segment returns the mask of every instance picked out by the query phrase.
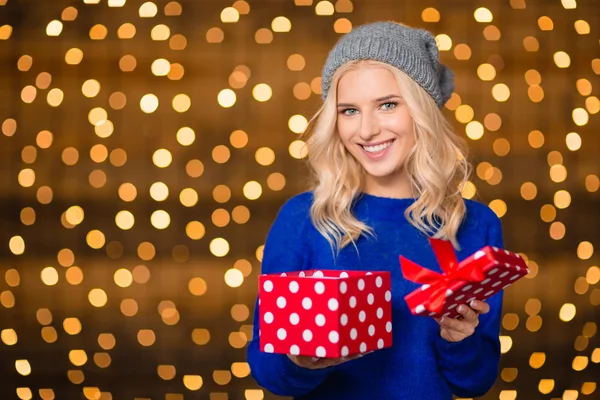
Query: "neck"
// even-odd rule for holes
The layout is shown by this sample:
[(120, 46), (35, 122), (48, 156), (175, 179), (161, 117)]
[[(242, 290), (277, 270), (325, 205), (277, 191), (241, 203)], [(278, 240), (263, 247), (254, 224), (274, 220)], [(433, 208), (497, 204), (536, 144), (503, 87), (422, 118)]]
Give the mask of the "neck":
[(380, 197), (395, 198), (413, 198), (415, 197), (411, 187), (410, 181), (404, 170), (402, 173), (384, 177), (377, 177), (369, 175), (365, 176), (365, 183), (363, 191), (368, 194)]

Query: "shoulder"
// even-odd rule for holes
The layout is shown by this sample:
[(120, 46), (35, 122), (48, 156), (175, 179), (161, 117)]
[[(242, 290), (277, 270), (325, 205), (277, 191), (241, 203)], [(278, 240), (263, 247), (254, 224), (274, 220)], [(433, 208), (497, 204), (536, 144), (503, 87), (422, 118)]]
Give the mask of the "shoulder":
[(313, 196), (312, 192), (303, 192), (286, 199), (284, 202), (279, 208), (276, 217), (274, 225), (283, 229), (302, 230), (304, 229), (306, 224), (310, 219), (310, 209), (313, 202)]
[(487, 205), (479, 201), (470, 199), (464, 199), (466, 208), (466, 221), (478, 226), (484, 226), (485, 228), (496, 227), (501, 226), (501, 220), (493, 210)]
[(304, 218), (309, 216), (310, 208), (313, 202), (313, 195), (312, 191), (306, 191), (293, 196), (287, 199), (279, 209), (279, 217), (286, 217), (295, 218), (293, 217)]

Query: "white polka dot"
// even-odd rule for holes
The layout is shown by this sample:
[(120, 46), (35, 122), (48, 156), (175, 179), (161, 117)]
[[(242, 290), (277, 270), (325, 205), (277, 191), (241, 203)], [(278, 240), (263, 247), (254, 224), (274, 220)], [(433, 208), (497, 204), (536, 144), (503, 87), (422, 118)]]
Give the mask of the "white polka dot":
[(499, 275), (500, 278), (504, 278), (506, 276), (510, 273), (510, 271), (506, 271)]
[(495, 268), (491, 270), (488, 273), (488, 275), (492, 275), (496, 273), (497, 271), (498, 273), (498, 268)]
[(491, 280), (492, 279), (488, 278), (484, 280), (480, 283), (483, 285), (485, 285), (491, 281)]
[(374, 325), (370, 325), (368, 329), (368, 332), (370, 336), (374, 336), (375, 332), (375, 328)]
[(423, 291), (427, 290), (430, 286), (429, 284), (424, 284), (421, 286), (421, 290)]
[(325, 316), (321, 314), (318, 314), (315, 318), (315, 323), (319, 326), (324, 326), (326, 321), (325, 318)]
[(280, 296), (277, 300), (276, 302), (278, 307), (283, 309), (286, 305), (286, 299), (284, 297)]
[(316, 350), (316, 356), (322, 358), (326, 356), (326, 349), (322, 346), (318, 346)]
[(359, 279), (358, 284), (358, 289), (362, 291), (363, 289), (364, 291), (365, 285), (365, 281), (363, 279)]
[(307, 342), (310, 342), (312, 340), (313, 336), (311, 331), (307, 329), (305, 330), (304, 330), (302, 335), (303, 339)]
[(290, 281), (289, 288), (290, 292), (295, 293), (297, 293), (299, 289), (299, 285), (296, 281), (292, 281), (291, 283)]
[(329, 334), (329, 341), (332, 343), (338, 343), (339, 339), (339, 335), (337, 331), (331, 331)]
[(384, 343), (383, 339), (379, 339), (377, 343), (377, 345), (378, 349), (382, 349), (384, 347)]
[(363, 353), (367, 351), (367, 348), (366, 343), (362, 342), (360, 345), (360, 352)]
[(377, 309), (377, 316), (380, 320), (383, 316), (383, 312), (384, 313), (382, 308), (381, 307)]
[(483, 296), (487, 297), (491, 296), (494, 292), (494, 290), (491, 290), (489, 291)]
[(476, 260), (484, 256), (485, 256), (485, 252), (480, 250), (475, 253), (474, 258)]
[(352, 340), (355, 340), (357, 337), (357, 330), (354, 328), (352, 328), (350, 332), (350, 336)]
[(344, 271), (345, 272), (341, 272), (340, 274), (340, 278), (347, 278), (349, 277), (348, 273)]
[(512, 281), (520, 277), (520, 276), (521, 275), (517, 274), (513, 276), (513, 278), (512, 276), (510, 280)]
[(266, 292), (271, 292), (273, 289), (273, 285), (272, 281), (268, 280), (264, 282), (263, 287)]
[(392, 324), (389, 320), (386, 324), (386, 330), (388, 333), (392, 331)]
[(454, 292), (450, 289), (447, 289), (446, 292), (446, 297), (450, 297), (453, 293)]
[(287, 336), (287, 333), (284, 328), (279, 328), (277, 332), (277, 336), (280, 340), (284, 340)]
[(424, 305), (420, 304), (416, 307), (415, 311), (418, 315), (419, 314), (425, 311), (425, 309)]
[(338, 309), (339, 305), (339, 304), (337, 300), (338, 299), (332, 298), (328, 301), (328, 307), (331, 311), (335, 311)]
[(372, 305), (374, 302), (374, 296), (373, 294), (369, 294), (367, 298), (368, 304)]
[(481, 293), (479, 292), (483, 291), (483, 288), (479, 288), (477, 289), (472, 293), (476, 294)]
[(382, 278), (381, 277), (377, 277), (376, 280), (376, 285), (378, 288), (382, 286), (383, 282)]
[(349, 352), (349, 350), (347, 346), (343, 346), (341, 350), (341, 354), (343, 358), (344, 357), (348, 356)]
[(298, 355), (300, 354), (300, 350), (299, 346), (295, 345), (292, 345), (290, 348), (290, 354), (293, 355)]
[(325, 286), (324, 286), (323, 282), (317, 282), (314, 287), (315, 292), (318, 294), (323, 294), (325, 290)]
[(340, 322), (342, 326), (346, 326), (348, 322), (348, 316), (346, 314), (342, 314), (340, 318)]
[(285, 277), (288, 275), (284, 272), (280, 274), (281, 277)]
[(472, 297), (467, 300), (467, 304), (471, 303), (472, 301), (476, 299), (476, 297), (474, 296)]
[(349, 302), (349, 304), (351, 308), (355, 308), (357, 304), (357, 300), (356, 297), (352, 296), (351, 295)]
[(455, 303), (453, 304), (447, 309), (451, 310), (455, 308), (456, 306), (457, 308), (457, 304)]
[(511, 285), (511, 283), (506, 284), (505, 287), (504, 285), (502, 289), (505, 289)]
[(307, 310), (311, 309), (312, 305), (312, 300), (309, 298), (307, 297), (302, 300), (302, 304), (303, 308)]
[(340, 285), (340, 291), (342, 294), (346, 293), (347, 289), (347, 285), (346, 282), (341, 282)]
[(503, 283), (502, 281), (499, 281), (495, 282), (492, 286), (492, 287), (496, 287)]
[(460, 295), (455, 298), (456, 301), (460, 301), (461, 299), (465, 297), (465, 295), (463, 294)]
[(304, 271), (302, 271), (299, 273), (299, 277), (305, 277), (306, 275)]
[(365, 311), (360, 311), (359, 315), (359, 319), (362, 323), (363, 322), (366, 320), (366, 315)]
[(273, 314), (270, 312), (266, 312), (264, 315), (264, 321), (268, 324), (269, 324), (273, 322), (274, 318)]
[(298, 314), (296, 313), (292, 313), (290, 316), (290, 322), (292, 325), (296, 325), (298, 324), (300, 319)]
[(493, 249), (496, 253), (497, 252), (499, 251), (498, 247), (495, 247), (494, 245)]
[(471, 289), (472, 287), (473, 286), (469, 284), (465, 286), (462, 289), (463, 292), (465, 292)]
[(508, 255), (511, 253), (507, 250), (504, 250), (505, 254)]
[(385, 292), (385, 299), (388, 303), (391, 299), (391, 293), (389, 290)]
[(274, 351), (274, 346), (272, 344), (268, 343), (264, 345), (264, 352), (269, 353), (273, 353)]
[(371, 272), (367, 272), (366, 275), (369, 276), (374, 274)]
[(324, 277), (324, 275), (322, 271), (316, 271), (313, 275), (313, 277)]

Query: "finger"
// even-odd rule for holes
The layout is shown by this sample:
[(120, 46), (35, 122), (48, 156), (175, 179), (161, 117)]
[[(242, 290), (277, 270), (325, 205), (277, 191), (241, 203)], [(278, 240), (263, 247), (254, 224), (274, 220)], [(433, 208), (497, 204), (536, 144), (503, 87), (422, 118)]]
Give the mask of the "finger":
[(476, 300), (471, 302), (470, 306), (479, 314), (486, 314), (490, 311), (490, 307), (489, 303), (481, 301)]
[(458, 312), (463, 316), (466, 321), (469, 321), (473, 323), (477, 323), (478, 321), (478, 316), (476, 312), (472, 309), (469, 307), (465, 305), (460, 305), (458, 308)]
[(453, 331), (461, 333), (466, 335), (470, 335), (474, 332), (474, 328), (473, 324), (469, 321), (463, 320), (458, 320), (451, 318), (446, 317), (441, 319), (440, 324), (441, 327), (449, 331)]

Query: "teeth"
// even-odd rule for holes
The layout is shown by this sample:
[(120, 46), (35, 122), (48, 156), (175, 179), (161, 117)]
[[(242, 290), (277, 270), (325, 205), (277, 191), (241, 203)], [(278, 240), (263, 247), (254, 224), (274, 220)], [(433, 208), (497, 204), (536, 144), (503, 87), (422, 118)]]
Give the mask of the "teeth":
[(368, 152), (374, 153), (379, 152), (390, 146), (392, 144), (393, 140), (391, 140), (387, 142), (376, 146), (361, 146)]

